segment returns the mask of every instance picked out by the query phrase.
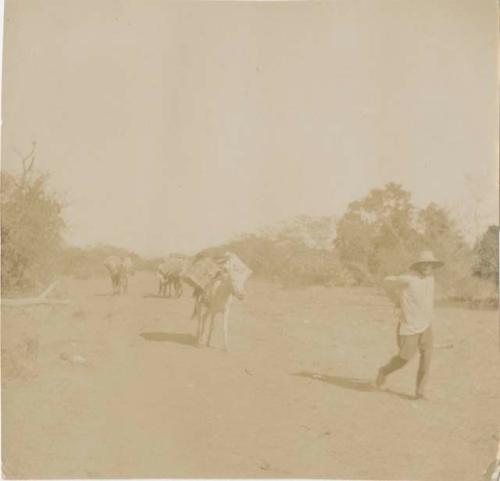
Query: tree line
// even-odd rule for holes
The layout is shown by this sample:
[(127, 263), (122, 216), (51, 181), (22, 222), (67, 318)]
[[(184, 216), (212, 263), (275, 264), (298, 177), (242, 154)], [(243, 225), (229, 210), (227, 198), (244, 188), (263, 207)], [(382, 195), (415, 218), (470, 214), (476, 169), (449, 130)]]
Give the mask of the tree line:
[[(419, 209), (412, 202), (411, 194), (394, 182), (379, 188), (372, 189), (364, 198), (351, 202), (341, 218), (300, 216), (256, 232), (244, 234), (224, 244), (205, 249), (201, 254), (216, 254), (225, 250), (232, 250), (253, 270), (256, 277), (278, 282), (285, 286), (302, 285), (320, 285), (351, 286), (377, 284), (386, 274), (403, 272), (422, 249), (429, 249), (445, 262), (445, 267), (438, 272), (441, 297), (460, 299), (472, 301), (485, 298), (492, 302), (498, 302), (498, 226), (490, 226), (473, 245), (468, 244), (448, 210), (434, 203)], [(19, 175), (1, 172), (1, 205), (2, 289), (5, 294), (31, 290), (47, 283), (51, 276), (62, 274), (85, 278), (102, 272), (102, 259), (109, 255), (131, 256), (138, 269), (155, 269), (161, 259), (145, 259), (130, 250), (104, 245), (82, 248), (65, 244), (63, 237), (65, 225), (62, 202), (48, 187), (49, 176), (33, 170), (34, 151), (23, 160), (23, 172)]]
[(498, 225), (490, 226), (472, 246), (468, 243), (448, 210), (434, 203), (420, 209), (412, 203), (411, 194), (395, 183), (389, 183), (383, 187), (373, 189), (363, 198), (350, 203), (345, 213), (337, 221), (332, 217), (315, 218), (306, 216), (297, 217), (271, 229), (265, 229), (258, 233), (246, 234), (224, 245), (209, 249), (213, 251), (231, 249), (247, 263), (258, 276), (279, 281), (284, 285), (335, 285), (340, 286), (377, 285), (385, 275), (405, 272), (420, 251), (430, 249), (446, 264), (437, 274), (439, 287), (438, 295), (443, 298), (491, 303), (496, 303), (498, 299)]

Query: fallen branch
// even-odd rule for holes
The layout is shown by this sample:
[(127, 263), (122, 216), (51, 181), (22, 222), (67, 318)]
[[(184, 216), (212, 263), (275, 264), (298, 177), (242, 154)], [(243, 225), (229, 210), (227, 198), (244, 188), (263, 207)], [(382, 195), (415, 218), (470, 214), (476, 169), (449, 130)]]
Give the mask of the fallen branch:
[(44, 292), (37, 297), (25, 298), (21, 298), (1, 299), (1, 306), (12, 307), (22, 307), (34, 305), (67, 305), (71, 302), (69, 300), (49, 299), (47, 297), (49, 293), (53, 290), (57, 283), (57, 281), (51, 284)]

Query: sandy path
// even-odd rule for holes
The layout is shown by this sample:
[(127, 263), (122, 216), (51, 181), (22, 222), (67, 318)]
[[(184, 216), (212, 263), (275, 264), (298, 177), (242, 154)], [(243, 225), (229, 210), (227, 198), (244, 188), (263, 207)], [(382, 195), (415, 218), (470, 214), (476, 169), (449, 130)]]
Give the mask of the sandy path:
[[(3, 382), (2, 403), (3, 466), (8, 477), (305, 477), (443, 480), (476, 479), (494, 455), (499, 416), (498, 353), (498, 312), (438, 309), (436, 327), (436, 344), (453, 344), (452, 348), (436, 349), (431, 385), (432, 402), (420, 403), (407, 399), (413, 390), (415, 362), (389, 380), (390, 392), (376, 392), (369, 386), (379, 364), (386, 361), (394, 348), (394, 322), (388, 302), (371, 289), (314, 289), (286, 291), (270, 284), (251, 282), (245, 302), (235, 302), (232, 317), (230, 354), (216, 349), (196, 349), (192, 344), (195, 326), (188, 318), (192, 304), (188, 294), (178, 301), (151, 297), (156, 287), (153, 274), (141, 273), (132, 279), (129, 296), (118, 298), (103, 296), (109, 288), (107, 279), (65, 282), (65, 289), (76, 302), (69, 308), (2, 311)], [(66, 360), (75, 353), (86, 359), (83, 365)], [(28, 349), (26, 339), (36, 339), (37, 347)], [(221, 330), (216, 332), (215, 344), (222, 346)]]

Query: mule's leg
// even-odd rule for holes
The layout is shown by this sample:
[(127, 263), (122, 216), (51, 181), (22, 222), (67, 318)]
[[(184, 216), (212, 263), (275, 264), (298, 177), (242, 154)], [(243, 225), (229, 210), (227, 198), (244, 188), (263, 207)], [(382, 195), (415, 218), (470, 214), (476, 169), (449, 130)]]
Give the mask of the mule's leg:
[(227, 351), (229, 350), (228, 339), (228, 329), (229, 315), (228, 309), (225, 309), (223, 313), (223, 322), (224, 334), (225, 350)]
[(204, 319), (205, 315), (203, 315), (202, 311), (202, 307), (198, 301), (195, 306), (196, 317), (197, 321), (197, 342), (198, 346), (201, 346), (202, 342), (202, 338), (204, 330)]
[(200, 315), (198, 315), (197, 318), (197, 323), (196, 342), (199, 347), (201, 344), (202, 325), (202, 319)]
[(201, 316), (197, 316), (197, 326), (196, 339), (196, 343), (199, 347), (201, 344), (202, 324), (202, 321)]
[(192, 315), (191, 316), (191, 320), (196, 318), (198, 316), (199, 312), (201, 309), (201, 299), (200, 295), (196, 295), (195, 298), (195, 302)]
[(201, 314), (201, 310), (200, 308), (201, 328), (200, 334), (199, 338), (198, 345), (202, 346), (207, 344), (208, 343), (203, 341), (207, 338), (207, 329), (209, 324), (209, 320), (210, 312), (208, 308), (202, 316)]
[(215, 324), (215, 319), (216, 315), (214, 314), (213, 313), (210, 317), (209, 327), (207, 343), (207, 347), (210, 347), (211, 345), (211, 340)]

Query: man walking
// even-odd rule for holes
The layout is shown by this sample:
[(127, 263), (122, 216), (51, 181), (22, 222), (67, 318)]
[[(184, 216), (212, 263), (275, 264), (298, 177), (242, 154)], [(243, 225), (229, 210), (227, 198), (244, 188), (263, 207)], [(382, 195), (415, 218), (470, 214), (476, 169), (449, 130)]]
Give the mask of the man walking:
[(432, 325), (434, 306), (434, 281), (433, 270), (442, 266), (443, 262), (436, 260), (432, 252), (424, 250), (416, 262), (410, 266), (412, 273), (406, 275), (386, 277), (384, 280), (388, 288), (399, 288), (399, 295), (400, 319), (397, 336), (399, 351), (388, 363), (379, 369), (376, 381), (377, 387), (382, 387), (386, 380), (387, 376), (405, 366), (415, 355), (419, 350), (420, 356), (416, 382), (415, 399), (426, 399), (425, 390), (428, 377), (433, 347)]

